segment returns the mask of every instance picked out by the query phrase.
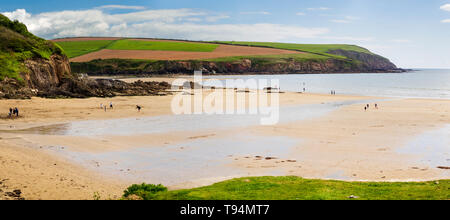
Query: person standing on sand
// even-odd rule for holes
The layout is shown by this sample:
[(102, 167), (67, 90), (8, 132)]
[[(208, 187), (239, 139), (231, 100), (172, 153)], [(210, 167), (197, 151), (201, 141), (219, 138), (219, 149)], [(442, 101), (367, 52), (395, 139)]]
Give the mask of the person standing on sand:
[(379, 104), (375, 103), (375, 108), (378, 109), (378, 105)]
[(16, 113), (16, 117), (19, 117), (19, 110), (16, 106), (13, 112), (14, 112), (15, 115)]
[(103, 109), (103, 104), (101, 102), (100, 107), (100, 109)]
[(9, 117), (11, 118), (13, 114), (13, 109), (11, 108), (9, 108)]
[(138, 105), (136, 105), (136, 107), (139, 113), (141, 111), (142, 107)]
[(110, 102), (110, 109), (113, 109), (113, 104), (114, 103)]

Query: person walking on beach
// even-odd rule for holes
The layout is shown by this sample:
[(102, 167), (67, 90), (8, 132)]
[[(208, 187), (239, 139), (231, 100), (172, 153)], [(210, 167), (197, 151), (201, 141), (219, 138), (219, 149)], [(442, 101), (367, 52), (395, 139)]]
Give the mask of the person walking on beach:
[(100, 109), (103, 109), (103, 104), (101, 102), (100, 107)]
[(13, 114), (13, 109), (11, 108), (9, 108), (9, 117), (11, 118)]
[(141, 111), (142, 107), (138, 105), (136, 105), (136, 107), (139, 113)]
[(375, 103), (375, 108), (378, 109), (378, 105), (379, 104)]
[(110, 109), (113, 109), (113, 104), (114, 103), (110, 102)]
[(19, 110), (16, 106), (13, 111), (13, 115), (14, 114), (17, 116), (15, 117), (19, 117)]

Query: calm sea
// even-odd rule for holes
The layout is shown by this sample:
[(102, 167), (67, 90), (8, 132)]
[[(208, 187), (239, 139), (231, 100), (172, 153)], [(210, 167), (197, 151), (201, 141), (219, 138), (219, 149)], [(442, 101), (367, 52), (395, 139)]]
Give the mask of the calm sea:
[[(283, 75), (239, 75), (207, 76), (203, 78), (218, 79), (224, 83), (226, 79), (279, 79), (281, 90), (297, 92), (302, 91), (305, 86), (307, 92), (316, 93), (330, 94), (331, 90), (335, 90), (337, 94), (373, 96), (392, 97), (425, 98), (446, 99), (450, 99), (450, 69), (421, 69), (410, 72), (404, 73), (373, 73), (351, 74), (305, 74)], [(207, 82), (206, 85), (215, 85)]]

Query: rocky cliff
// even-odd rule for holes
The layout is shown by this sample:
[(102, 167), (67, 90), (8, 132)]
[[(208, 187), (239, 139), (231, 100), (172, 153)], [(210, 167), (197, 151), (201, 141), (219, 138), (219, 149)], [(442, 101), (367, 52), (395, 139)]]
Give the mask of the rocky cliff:
[(44, 90), (50, 87), (55, 87), (59, 86), (63, 78), (71, 78), (75, 77), (71, 75), (71, 71), (69, 61), (67, 57), (63, 55), (53, 55), (48, 59), (33, 59), (24, 61), (27, 71), (22, 72), (21, 75), (24, 80), (27, 87), (34, 89), (40, 90)]

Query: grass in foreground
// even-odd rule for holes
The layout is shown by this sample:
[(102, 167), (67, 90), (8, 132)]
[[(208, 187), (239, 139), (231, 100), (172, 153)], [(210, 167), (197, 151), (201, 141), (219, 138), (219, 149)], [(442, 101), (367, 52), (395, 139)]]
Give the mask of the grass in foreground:
[(445, 180), (429, 182), (421, 182), (403, 183), (405, 182), (391, 183), (353, 182), (302, 179), (298, 177), (253, 177), (251, 178), (242, 178), (226, 181), (205, 187), (185, 190), (168, 191), (160, 185), (134, 185), (127, 190), (125, 197), (134, 194), (141, 198), (157, 200), (348, 200), (353, 195), (359, 200), (450, 200), (450, 180)]

